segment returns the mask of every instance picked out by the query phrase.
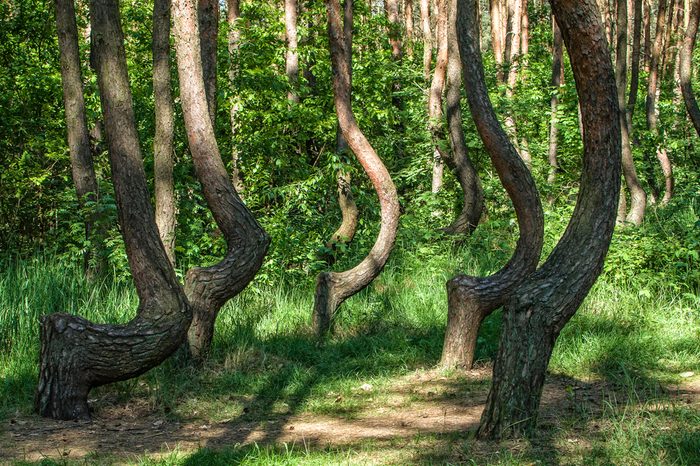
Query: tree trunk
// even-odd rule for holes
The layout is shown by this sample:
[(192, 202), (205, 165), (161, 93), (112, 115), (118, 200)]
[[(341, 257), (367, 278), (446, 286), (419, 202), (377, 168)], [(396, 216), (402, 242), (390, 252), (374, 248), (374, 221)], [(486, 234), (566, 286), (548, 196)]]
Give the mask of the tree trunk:
[(452, 223), (444, 231), (450, 235), (471, 234), (476, 228), (482, 215), (484, 207), (484, 197), (480, 179), (475, 167), (469, 157), (462, 122), (461, 99), (461, 92), (462, 76), (456, 25), (457, 0), (449, 0), (447, 33), (448, 37), (448, 52), (446, 106), (447, 120), (452, 152), (452, 157), (445, 162), (454, 170), (463, 193), (463, 205), (461, 211)]
[(153, 10), (153, 75), (155, 122), (155, 133), (153, 143), (154, 159), (155, 219), (158, 230), (166, 252), (173, 266), (176, 264), (175, 249), (176, 207), (173, 172), (174, 163), (173, 157), (174, 108), (170, 80), (170, 0), (155, 0)]
[(423, 66), (424, 78), (426, 82), (430, 79), (430, 74), (432, 58), (432, 41), (430, 23), (430, 0), (420, 0), (420, 7), (421, 23), (423, 43)]
[(559, 170), (557, 154), (558, 146), (558, 116), (559, 94), (563, 79), (564, 72), (563, 63), (563, 44), (561, 32), (553, 16), (552, 18), (553, 36), (553, 45), (552, 54), (553, 58), (552, 71), (552, 96), (550, 100), (551, 113), (550, 122), (549, 144), (548, 159), (550, 167), (547, 181), (550, 186), (554, 185)]
[(505, 82), (504, 66), (507, 14), (505, 0), (489, 0), (489, 6), (491, 33), (491, 37), (492, 47), (496, 64), (497, 72), (497, 80), (499, 84)]
[[(514, 97), (514, 91), (517, 84), (520, 63), (522, 28), (523, 0), (508, 0), (508, 12), (510, 28), (506, 44), (506, 53), (508, 60), (508, 76), (506, 90), (506, 98), (512, 101)], [(505, 119), (505, 125), (511, 136), (518, 152), (529, 168), (531, 162), (531, 158), (527, 147), (528, 145), (526, 139), (521, 145), (518, 141), (518, 133), (517, 126), (513, 113), (509, 112)]]
[(286, 74), (290, 87), (288, 94), (288, 101), (299, 104), (298, 85), (299, 65), (297, 23), (297, 15), (298, 11), (297, 0), (285, 0), (285, 20), (286, 42), (286, 57), (285, 64)]
[(384, 0), (384, 5), (389, 25), (389, 38), (392, 49), (392, 57), (395, 61), (399, 61), (402, 57), (401, 37), (402, 35), (401, 24), (399, 10), (398, 0)]
[(201, 56), (208, 111), (213, 125), (216, 126), (217, 99), (217, 63), (219, 8), (219, 0), (197, 0), (198, 15), (201, 51)]
[(644, 40), (644, 71), (648, 74), (650, 71), (650, 64), (652, 52), (651, 27), (651, 7), (650, 0), (643, 0), (643, 18)]
[(444, 148), (445, 136), (442, 105), (443, 101), (443, 93), (445, 88), (446, 72), (448, 57), (447, 34), (447, 9), (446, 0), (436, 0), (437, 21), (436, 22), (438, 53), (430, 90), (428, 105), (429, 121), (429, 128), (433, 143), (433, 163), (431, 193), (437, 193), (442, 189), (444, 168), (443, 161), (449, 157)]
[(552, 0), (552, 7), (570, 57), (582, 110), (584, 129), (584, 160), (578, 201), (566, 232), (544, 264), (518, 287), (505, 305), (500, 347), (494, 366), (493, 381), (477, 435), (481, 438), (497, 439), (528, 434), (534, 430), (547, 367), (557, 336), (579, 307), (600, 273), (613, 233), (620, 183), (620, 121), (616, 95), (615, 79), (607, 43), (594, 0)]
[(633, 118), (635, 110), (639, 85), (640, 58), (641, 50), (642, 14), (642, 0), (634, 0), (634, 14), (633, 41), (631, 63), (631, 73), (630, 92), (627, 105), (627, 115), (628, 131), (631, 135), (633, 132)]
[(700, 136), (700, 109), (694, 94), (691, 82), (692, 71), (691, 67), (692, 63), (692, 56), (696, 41), (698, 26), (698, 18), (700, 14), (700, 0), (691, 0), (691, 4), (689, 12), (688, 26), (684, 37), (682, 50), (680, 71), (681, 83), (681, 88), (687, 111), (698, 136)]
[(406, 46), (406, 52), (409, 57), (413, 57), (414, 33), (414, 21), (413, 0), (404, 0), (404, 20), (405, 24)]
[[(238, 23), (240, 16), (240, 0), (227, 0), (228, 43), (229, 61), (229, 68), (228, 72), (230, 84), (235, 90), (240, 72), (239, 57), (240, 40), (241, 36)], [(230, 106), (230, 120), (232, 137), (231, 168), (231, 180), (234, 188), (239, 194), (243, 192), (244, 186), (239, 167), (239, 159), (240, 155), (237, 147), (235, 143), (235, 137), (238, 131), (238, 116), (241, 106), (240, 97), (234, 92), (232, 92)]]
[(60, 419), (90, 419), (87, 395), (94, 387), (135, 377), (157, 365), (173, 353), (184, 339), (191, 319), (190, 308), (160, 241), (149, 196), (136, 127), (128, 78), (118, 4), (116, 0), (93, 0), (90, 4), (93, 48), (109, 150), (118, 214), (130, 267), (140, 302), (136, 317), (126, 325), (110, 325), (94, 324), (80, 317), (66, 314), (52, 314), (41, 318), (40, 376), (35, 399), (36, 410), (40, 415)]
[(209, 207), (218, 226), (227, 242), (228, 248), (226, 257), (216, 264), (208, 267), (189, 269), (185, 279), (185, 291), (192, 306), (193, 316), (188, 338), (190, 354), (196, 359), (202, 359), (210, 349), (214, 331), (214, 324), (220, 308), (230, 299), (243, 290), (254, 277), (261, 265), (269, 244), (269, 238), (243, 203), (232, 185), (221, 158), (217, 144), (211, 119), (207, 118), (208, 110), (200, 49), (195, 0), (174, 0), (173, 5), (174, 31), (180, 89), (185, 126), (196, 172)]
[[(75, 187), (79, 205), (83, 206), (86, 202), (96, 202), (98, 193), (98, 185), (93, 163), (90, 140), (85, 111), (78, 42), (78, 34), (73, 0), (55, 0), (57, 29), (60, 54), (61, 72), (68, 141), (73, 182)], [(85, 219), (85, 236), (87, 240), (97, 241), (92, 232), (95, 219), (88, 215)], [(90, 248), (84, 253), (84, 269), (89, 272), (91, 259)]]
[(502, 183), (514, 205), (520, 229), (520, 234), (516, 249), (509, 262), (494, 275), (487, 277), (456, 276), (447, 283), (448, 301), (448, 320), (441, 361), (441, 365), (447, 367), (472, 367), (478, 328), (485, 316), (503, 304), (514, 289), (536, 268), (543, 242), (543, 214), (534, 180), (500, 125), (489, 98), (486, 86), (479, 43), (479, 26), (476, 13), (476, 2), (469, 0), (460, 0), (458, 4), (458, 36), (464, 83), (471, 111), (476, 127)]
[(617, 25), (616, 70), (618, 105), (620, 110), (621, 145), (622, 168), (626, 183), (630, 193), (630, 207), (625, 220), (638, 226), (642, 223), (646, 207), (646, 194), (638, 179), (633, 159), (627, 122), (626, 101), (625, 93), (627, 86), (627, 33), (628, 29), (627, 18), (627, 0), (617, 0)]
[(351, 107), (350, 71), (346, 59), (346, 44), (344, 38), (342, 16), (339, 0), (325, 0), (328, 13), (328, 28), (333, 76), (333, 86), (336, 111), (341, 130), (350, 147), (369, 177), (378, 195), (381, 209), (381, 227), (376, 241), (368, 256), (354, 268), (343, 272), (324, 272), (318, 277), (314, 303), (313, 324), (317, 335), (323, 336), (329, 331), (337, 309), (344, 300), (366, 287), (381, 271), (387, 261), (395, 240), (400, 212), (396, 189), (386, 168), (360, 129)]

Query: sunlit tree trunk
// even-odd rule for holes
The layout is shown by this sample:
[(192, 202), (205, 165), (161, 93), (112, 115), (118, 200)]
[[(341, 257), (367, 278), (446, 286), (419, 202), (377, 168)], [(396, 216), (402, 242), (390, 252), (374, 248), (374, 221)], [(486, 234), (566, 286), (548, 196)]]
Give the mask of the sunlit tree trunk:
[(406, 52), (409, 57), (413, 57), (414, 33), (414, 21), (413, 0), (404, 0), (404, 21), (405, 25), (406, 45)]
[(216, 126), (215, 120), (217, 109), (217, 62), (219, 10), (219, 0), (198, 0), (198, 14), (200, 38), (202, 63), (203, 73), (209, 114), (214, 126)]
[(298, 86), (299, 64), (297, 24), (298, 9), (297, 0), (285, 0), (286, 61), (285, 62), (286, 75), (291, 89), (288, 93), (288, 101), (295, 103), (299, 103)]
[(392, 49), (392, 56), (395, 61), (401, 60), (403, 53), (401, 43), (401, 38), (402, 34), (398, 0), (384, 0), (384, 5), (389, 25), (389, 38)]
[(507, 17), (506, 0), (489, 0), (489, 5), (491, 32), (491, 41), (497, 69), (497, 81), (502, 84), (505, 80), (504, 66), (505, 54), (505, 48), (507, 24)]
[(431, 190), (434, 194), (442, 189), (444, 168), (443, 161), (449, 157), (445, 152), (445, 132), (442, 107), (448, 57), (447, 36), (447, 9), (446, 0), (435, 0), (437, 19), (436, 23), (438, 52), (428, 99), (429, 127), (433, 142), (433, 165)]
[(698, 26), (698, 18), (700, 14), (700, 0), (691, 0), (688, 18), (688, 26), (683, 41), (680, 70), (681, 88), (687, 111), (698, 136), (700, 136), (700, 109), (694, 94), (691, 82), (692, 70), (691, 71), (692, 60), (692, 56), (696, 41)]
[(424, 78), (426, 82), (430, 79), (430, 74), (432, 58), (432, 42), (430, 22), (430, 0), (420, 0), (421, 27), (423, 44), (423, 68)]

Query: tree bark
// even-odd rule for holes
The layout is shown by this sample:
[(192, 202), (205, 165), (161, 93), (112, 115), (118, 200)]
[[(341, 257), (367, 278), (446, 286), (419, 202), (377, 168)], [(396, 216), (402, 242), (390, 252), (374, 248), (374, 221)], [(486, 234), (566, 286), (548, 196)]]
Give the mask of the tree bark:
[(552, 77), (551, 81), (552, 89), (552, 95), (550, 101), (551, 114), (550, 119), (549, 147), (548, 152), (548, 160), (550, 167), (547, 182), (550, 185), (554, 185), (559, 169), (557, 154), (558, 146), (558, 116), (559, 94), (563, 79), (564, 74), (563, 61), (563, 42), (561, 32), (553, 16), (552, 18), (553, 38), (553, 45), (552, 54), (553, 58), (552, 67)]
[(480, 179), (475, 167), (469, 157), (462, 122), (461, 99), (461, 86), (462, 82), (461, 65), (457, 35), (456, 22), (457, 0), (449, 0), (447, 33), (448, 37), (448, 52), (446, 106), (447, 120), (452, 152), (452, 157), (445, 161), (455, 173), (463, 193), (463, 204), (460, 212), (451, 225), (444, 229), (446, 233), (455, 235), (470, 234), (476, 229), (484, 209), (484, 197)]
[(631, 63), (631, 72), (630, 91), (627, 106), (627, 120), (629, 133), (633, 134), (633, 118), (635, 110), (639, 88), (639, 76), (640, 66), (641, 44), (642, 20), (642, 0), (634, 0), (634, 14), (633, 37), (633, 41)]
[[(61, 73), (67, 132), (73, 182), (75, 187), (79, 205), (83, 206), (86, 202), (96, 202), (98, 194), (98, 185), (93, 163), (90, 139), (87, 124), (83, 91), (78, 42), (78, 35), (74, 4), (73, 0), (55, 0), (56, 20), (60, 53)], [(97, 241), (93, 234), (93, 226), (95, 219), (89, 215), (85, 219), (85, 238), (92, 241)], [(84, 255), (84, 267), (86, 271), (90, 270), (91, 255), (89, 248)]]
[(208, 110), (200, 49), (195, 0), (173, 0), (173, 11), (175, 43), (183, 113), (189, 146), (197, 175), (212, 214), (228, 245), (227, 255), (217, 264), (207, 267), (189, 269), (185, 279), (185, 291), (194, 311), (188, 339), (190, 354), (196, 359), (202, 359), (209, 351), (214, 332), (214, 323), (221, 307), (230, 299), (243, 290), (254, 277), (261, 265), (269, 244), (269, 238), (235, 191), (222, 161), (216, 140), (211, 119), (207, 118)]
[(499, 350), (494, 367), (493, 381), (477, 435), (481, 438), (498, 439), (529, 434), (536, 426), (537, 414), (547, 367), (557, 336), (579, 307), (600, 273), (611, 240), (620, 185), (620, 121), (616, 95), (615, 79), (607, 43), (594, 0), (552, 0), (553, 13), (560, 27), (571, 61), (582, 110), (584, 129), (584, 157), (579, 196), (572, 218), (563, 236), (545, 263), (513, 292), (504, 307), (503, 327)]
[(350, 71), (344, 57), (346, 56), (342, 17), (339, 0), (325, 0), (328, 13), (328, 28), (333, 76), (334, 99), (338, 119), (343, 135), (369, 177), (378, 195), (381, 209), (381, 224), (378, 237), (368, 256), (354, 268), (343, 272), (325, 272), (318, 276), (314, 303), (313, 324), (317, 335), (322, 336), (329, 331), (337, 310), (344, 300), (366, 287), (381, 271), (387, 261), (395, 240), (400, 212), (396, 189), (386, 168), (360, 129), (351, 107)]
[(404, 0), (404, 20), (405, 24), (406, 46), (406, 52), (409, 57), (413, 57), (414, 33), (414, 21), (413, 0)]
[(651, 7), (650, 0), (643, 0), (643, 18), (644, 40), (644, 58), (643, 62), (644, 66), (644, 71), (648, 74), (650, 71), (650, 64), (652, 52), (651, 27)]
[(445, 86), (448, 57), (447, 34), (447, 9), (446, 0), (436, 0), (436, 23), (438, 52), (429, 95), (428, 107), (429, 119), (429, 128), (433, 143), (433, 162), (431, 192), (437, 193), (442, 189), (444, 165), (443, 161), (449, 158), (444, 146), (445, 138), (442, 103)]
[(155, 122), (155, 133), (153, 143), (154, 159), (155, 221), (168, 258), (174, 267), (176, 262), (175, 251), (176, 207), (173, 172), (174, 163), (173, 158), (174, 106), (170, 82), (171, 78), (170, 69), (170, 0), (155, 0), (153, 10), (153, 75)]
[(198, 15), (202, 64), (208, 110), (212, 123), (216, 128), (217, 96), (217, 56), (219, 12), (219, 0), (197, 0)]
[(688, 26), (684, 37), (681, 58), (680, 72), (681, 82), (681, 88), (687, 111), (698, 136), (700, 136), (700, 110), (692, 88), (691, 80), (692, 72), (691, 68), (692, 62), (692, 56), (696, 41), (698, 26), (698, 20), (700, 13), (700, 0), (691, 0), (688, 21)]
[(430, 23), (430, 0), (420, 0), (420, 10), (423, 45), (423, 66), (424, 78), (426, 82), (430, 79), (430, 75), (432, 58), (432, 41)]
[[(627, 0), (617, 0), (616, 20), (617, 24), (616, 70), (618, 105), (620, 110), (621, 145), (622, 168), (626, 183), (630, 193), (630, 204), (625, 221), (638, 225), (642, 224), (646, 208), (646, 194), (638, 179), (633, 159), (627, 122), (626, 99), (625, 94), (627, 86), (627, 33), (628, 29), (627, 18)], [(622, 215), (617, 215), (619, 220)]]
[(401, 60), (403, 52), (401, 45), (401, 37), (402, 33), (399, 12), (398, 0), (384, 0), (384, 5), (389, 25), (389, 38), (392, 49), (392, 58), (396, 61)]
[(497, 79), (498, 83), (505, 83), (504, 67), (507, 17), (506, 0), (489, 0), (489, 6), (491, 33), (491, 42), (497, 69)]
[(285, 64), (286, 74), (290, 87), (288, 94), (288, 101), (298, 104), (300, 101), (298, 93), (299, 60), (298, 49), (297, 19), (298, 11), (297, 0), (285, 0), (285, 20), (286, 42), (286, 57)]
[(109, 150), (118, 214), (130, 267), (140, 302), (136, 317), (126, 325), (105, 325), (92, 323), (80, 317), (66, 314), (52, 314), (41, 318), (40, 376), (35, 399), (36, 410), (40, 415), (60, 419), (90, 419), (87, 395), (94, 387), (135, 377), (157, 365), (173, 353), (184, 339), (191, 319), (191, 310), (159, 238), (148, 191), (136, 127), (128, 76), (117, 0), (93, 0), (90, 4), (93, 48)]
[[(231, 86), (235, 88), (240, 74), (239, 56), (240, 40), (241, 36), (238, 23), (240, 16), (240, 0), (227, 0), (228, 43), (229, 61), (229, 68), (228, 73)], [(237, 147), (235, 143), (235, 138), (238, 131), (238, 116), (241, 106), (240, 97), (234, 92), (232, 92), (230, 103), (230, 120), (232, 137), (231, 168), (231, 180), (234, 188), (239, 194), (243, 192), (244, 188), (243, 181), (240, 173), (239, 160), (240, 155)]]
[(447, 282), (448, 302), (448, 320), (441, 362), (441, 366), (470, 368), (473, 362), (478, 328), (485, 317), (505, 302), (513, 290), (536, 268), (543, 242), (543, 213), (536, 187), (532, 176), (500, 125), (489, 98), (485, 82), (481, 53), (475, 1), (469, 0), (459, 0), (457, 26), (463, 77), (472, 116), (476, 127), (502, 183), (514, 205), (520, 229), (520, 234), (515, 252), (508, 263), (494, 275), (487, 277), (456, 276)]

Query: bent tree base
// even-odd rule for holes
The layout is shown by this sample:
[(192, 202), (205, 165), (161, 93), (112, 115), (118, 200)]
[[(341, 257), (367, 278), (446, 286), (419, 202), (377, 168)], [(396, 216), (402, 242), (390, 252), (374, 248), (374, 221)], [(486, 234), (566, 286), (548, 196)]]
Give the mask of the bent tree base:
[(334, 280), (333, 273), (325, 272), (319, 275), (317, 279), (314, 301), (313, 320), (312, 324), (314, 331), (317, 336), (322, 337), (332, 330), (333, 321), (337, 310), (341, 303), (337, 280)]

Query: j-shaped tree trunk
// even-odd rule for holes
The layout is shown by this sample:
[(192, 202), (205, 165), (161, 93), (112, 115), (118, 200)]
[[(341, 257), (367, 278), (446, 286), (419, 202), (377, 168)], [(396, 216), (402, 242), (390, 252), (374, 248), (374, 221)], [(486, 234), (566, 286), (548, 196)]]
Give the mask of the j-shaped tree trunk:
[(547, 182), (550, 186), (554, 186), (559, 169), (557, 153), (558, 149), (558, 126), (559, 94), (563, 81), (564, 74), (563, 59), (563, 41), (560, 29), (555, 20), (552, 16), (553, 42), (552, 57), (553, 57), (551, 82), (552, 86), (552, 95), (550, 101), (551, 114), (550, 119), (549, 145), (548, 152), (548, 160), (550, 167)]
[(299, 103), (298, 87), (299, 65), (298, 42), (297, 24), (298, 10), (297, 0), (285, 0), (285, 27), (286, 47), (285, 70), (290, 88), (288, 95), (288, 101), (295, 103)]
[[(235, 88), (240, 71), (239, 62), (239, 52), (241, 35), (238, 23), (240, 16), (240, 0), (227, 0), (227, 7), (228, 39), (229, 68), (228, 73), (230, 85)], [(232, 91), (230, 101), (230, 119), (232, 139), (231, 150), (231, 178), (234, 188), (239, 194), (243, 192), (244, 187), (239, 167), (239, 152), (235, 140), (239, 125), (238, 120), (238, 116), (241, 106), (240, 97)]]
[(481, 438), (496, 439), (526, 435), (534, 431), (547, 367), (557, 336), (579, 307), (600, 273), (613, 234), (620, 183), (620, 122), (615, 79), (607, 43), (595, 0), (551, 0), (553, 12), (560, 27), (571, 61), (582, 110), (584, 129), (583, 170), (577, 204), (567, 229), (559, 242), (544, 264), (512, 293), (504, 307), (503, 327), (499, 350), (494, 366), (493, 381), (477, 435)]
[(476, 1), (468, 0), (459, 0), (458, 9), (457, 27), (464, 82), (471, 113), (477, 129), (501, 181), (514, 205), (520, 229), (520, 233), (515, 252), (508, 263), (494, 275), (487, 277), (456, 276), (447, 282), (448, 302), (448, 320), (441, 362), (441, 366), (472, 368), (479, 326), (485, 317), (505, 302), (513, 291), (537, 266), (543, 243), (543, 214), (536, 186), (529, 171), (505, 133), (498, 120), (488, 95), (480, 50), (479, 25), (477, 21)]
[[(334, 250), (338, 244), (349, 244), (355, 236), (359, 218), (359, 212), (352, 193), (351, 184), (351, 176), (348, 171), (340, 170), (337, 176), (339, 203), (342, 216), (342, 222), (338, 229), (334, 232), (326, 246), (329, 249)], [(353, 32), (353, 0), (344, 0), (344, 9), (343, 26), (345, 45), (345, 60), (348, 65), (350, 93), (352, 92), (352, 54)], [(336, 150), (339, 157), (345, 158), (351, 150), (338, 124), (336, 132)]]
[(215, 127), (215, 120), (217, 109), (217, 59), (219, 19), (219, 0), (198, 0), (197, 4), (200, 38), (202, 64), (208, 109), (211, 120)]
[(244, 289), (254, 277), (261, 265), (269, 244), (269, 238), (239, 197), (230, 180), (221, 158), (211, 119), (207, 118), (208, 112), (200, 49), (195, 0), (174, 0), (173, 5), (174, 31), (181, 99), (185, 126), (196, 172), (211, 212), (228, 245), (227, 255), (217, 264), (207, 267), (189, 269), (185, 281), (185, 291), (192, 306), (193, 318), (188, 337), (190, 354), (196, 359), (201, 359), (209, 351), (214, 332), (214, 324), (221, 307), (230, 299)]
[[(83, 92), (78, 43), (78, 35), (74, 4), (74, 0), (55, 0), (56, 20), (60, 53), (61, 72), (67, 132), (72, 174), (78, 200), (80, 205), (84, 205), (85, 201), (92, 202), (97, 201), (98, 189), (97, 178), (94, 170), (90, 139), (87, 124)], [(88, 216), (85, 220), (85, 235), (86, 239), (97, 242), (93, 234), (94, 217)], [(89, 249), (84, 256), (84, 266), (86, 271), (90, 270), (91, 255)]]
[(476, 228), (482, 215), (484, 207), (484, 197), (480, 179), (475, 167), (469, 157), (462, 122), (461, 99), (462, 75), (456, 27), (456, 18), (457, 0), (448, 0), (448, 22), (447, 26), (448, 44), (448, 54), (446, 96), (446, 111), (451, 147), (451, 157), (444, 160), (455, 173), (463, 193), (463, 204), (460, 212), (452, 223), (443, 230), (447, 233), (456, 235), (472, 233)]
[(420, 8), (421, 26), (423, 45), (423, 70), (424, 80), (427, 82), (430, 78), (430, 73), (431, 67), (433, 46), (432, 43), (432, 37), (430, 21), (430, 0), (420, 0)]
[(90, 419), (87, 395), (94, 387), (134, 377), (159, 364), (176, 350), (185, 338), (191, 318), (190, 308), (159, 238), (148, 191), (133, 109), (117, 0), (93, 0), (90, 4), (93, 48), (110, 158), (120, 225), (135, 286), (140, 302), (136, 317), (126, 325), (109, 325), (95, 324), (76, 316), (64, 314), (53, 314), (41, 318), (40, 374), (35, 401), (36, 411), (43, 416), (59, 419)]
[(437, 57), (428, 99), (429, 129), (431, 134), (433, 145), (432, 193), (436, 193), (441, 190), (443, 182), (444, 161), (448, 158), (445, 145), (445, 136), (442, 105), (445, 86), (448, 57), (447, 30), (447, 0), (435, 0), (436, 9), (437, 51)]
[(350, 147), (370, 179), (379, 197), (381, 213), (381, 226), (376, 242), (366, 258), (352, 269), (342, 272), (323, 272), (317, 279), (313, 316), (313, 325), (317, 335), (322, 336), (329, 331), (338, 308), (344, 300), (366, 287), (381, 271), (387, 261), (395, 240), (400, 211), (396, 189), (386, 168), (360, 129), (351, 107), (350, 71), (346, 59), (345, 42), (343, 30), (343, 18), (339, 0), (325, 0), (328, 13), (328, 28), (333, 76), (333, 86), (336, 111), (341, 130)]
[(617, 25), (616, 70), (618, 105), (620, 110), (620, 115), (622, 167), (625, 180), (630, 193), (630, 202), (629, 211), (625, 217), (622, 211), (618, 211), (618, 221), (623, 218), (635, 225), (641, 225), (646, 208), (646, 193), (639, 182), (633, 158), (631, 146), (629, 128), (627, 124), (626, 98), (627, 78), (627, 36), (628, 29), (627, 18), (628, 14), (626, 0), (618, 0), (617, 5)]
[(155, 218), (157, 227), (166, 252), (172, 264), (176, 264), (175, 249), (176, 205), (173, 172), (174, 162), (173, 157), (174, 105), (171, 88), (170, 57), (170, 0), (155, 0), (153, 10), (153, 42), (152, 46), (153, 60), (153, 77), (155, 120), (155, 133), (153, 142), (154, 160)]
[(688, 26), (684, 37), (681, 55), (680, 73), (681, 81), (681, 88), (687, 111), (698, 136), (700, 136), (700, 110), (692, 88), (691, 80), (692, 74), (691, 66), (692, 62), (692, 56), (695, 45), (698, 27), (698, 18), (700, 14), (700, 0), (691, 0), (688, 21)]

